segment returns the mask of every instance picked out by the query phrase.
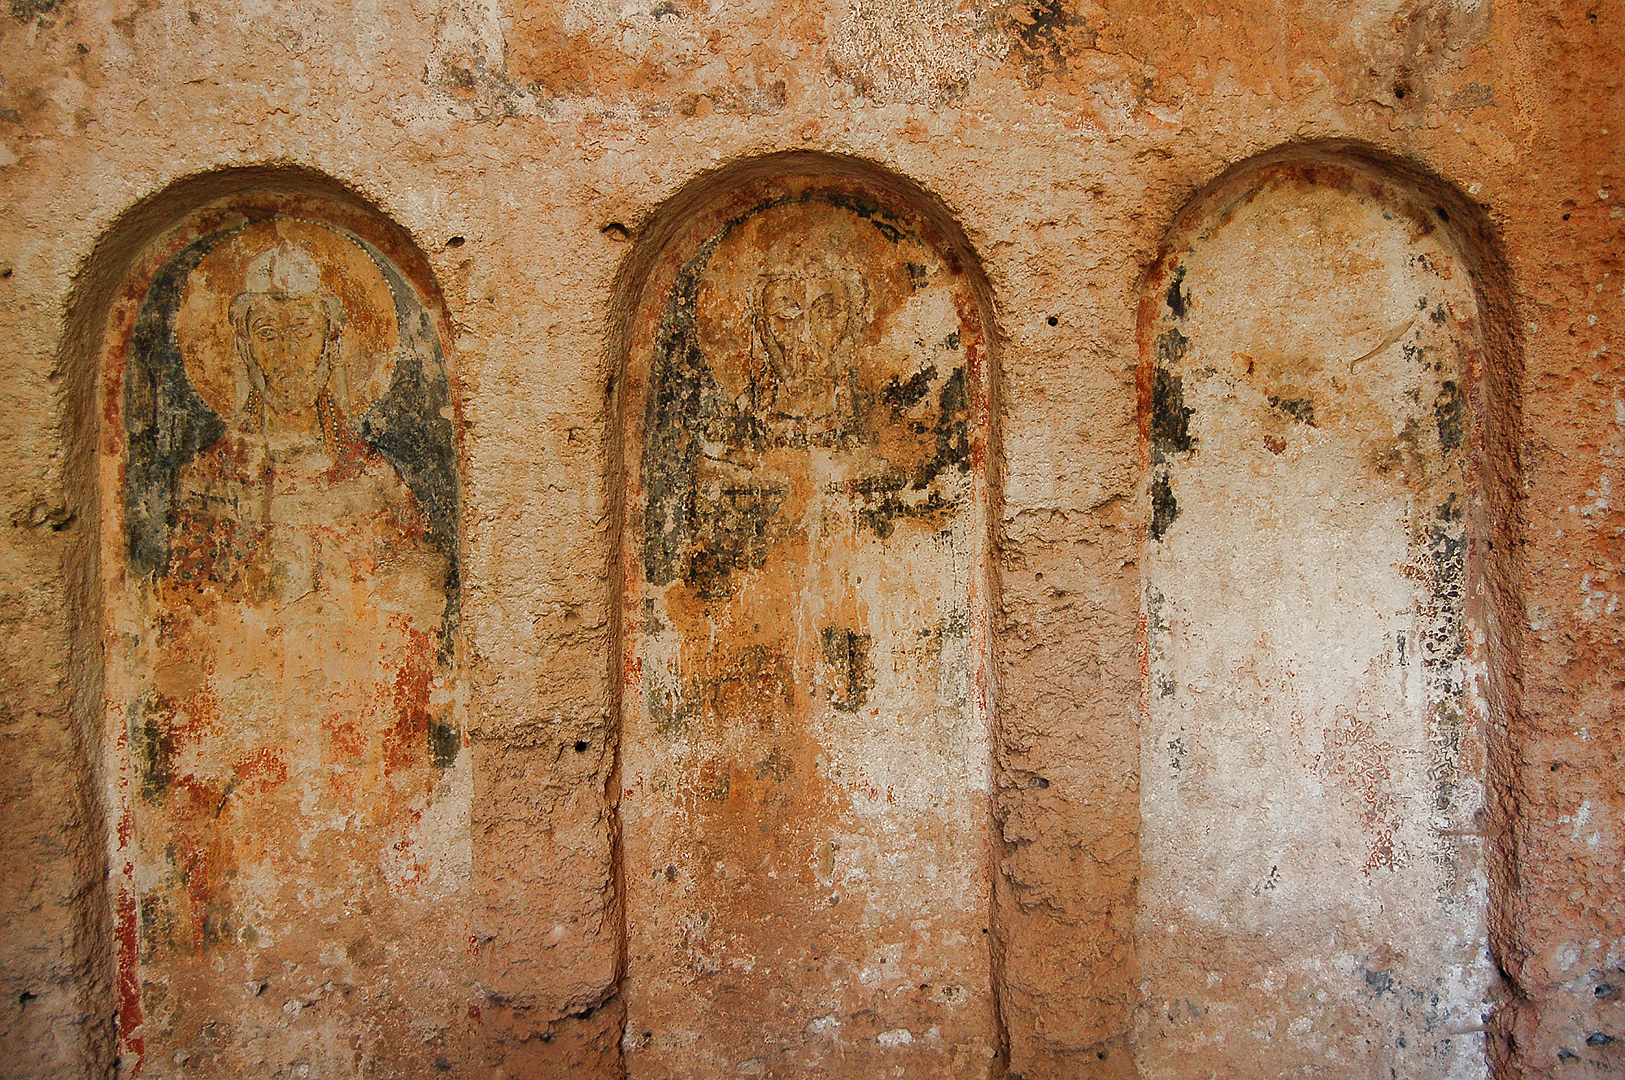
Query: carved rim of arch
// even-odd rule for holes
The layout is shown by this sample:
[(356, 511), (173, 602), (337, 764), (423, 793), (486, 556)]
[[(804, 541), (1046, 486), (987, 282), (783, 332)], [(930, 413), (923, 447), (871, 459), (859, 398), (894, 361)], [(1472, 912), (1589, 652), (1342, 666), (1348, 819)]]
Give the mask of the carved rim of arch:
[[(77, 935), (74, 962), (95, 975), (84, 982), (82, 1006), (87, 1015), (110, 1016), (140, 996), (130, 966), (116, 959), (130, 947), (117, 929), (121, 867), (114, 863), (120, 815), (113, 745), (107, 740), (103, 650), (111, 604), (120, 605), (122, 575), (104, 563), (108, 537), (122, 533), (121, 478), (104, 474), (103, 462), (121, 460), (124, 451), (123, 380), (135, 312), (157, 273), (194, 237), (258, 216), (285, 215), (344, 230), (365, 241), (393, 263), (431, 321), (449, 377), (454, 452), (460, 474), (464, 453), (454, 334), (437, 278), (418, 243), (380, 208), (342, 183), (313, 170), (282, 165), (215, 170), (179, 179), (128, 207), (108, 224), (84, 259), (67, 300), (58, 366), (64, 377), (59, 427), (66, 511), (86, 526), (72, 531), (62, 559), (73, 603), (70, 610), (72, 706), (81, 755), (78, 785), (88, 823), (94, 862), (78, 904), (78, 917), (87, 932)], [(111, 1067), (117, 1053), (111, 1025), (86, 1031), (90, 1058)]]
[[(975, 374), (972, 412), (984, 416), (984, 436), (973, 455), (972, 473), (979, 477), (980, 551), (973, 570), (979, 661), (972, 675), (992, 746), (997, 747), (997, 705), (990, 690), (992, 636), (986, 619), (997, 587), (991, 540), (1000, 502), (999, 357), (1001, 338), (992, 291), (976, 250), (946, 204), (917, 183), (859, 158), (792, 150), (737, 162), (694, 178), (666, 200), (634, 232), (634, 243), (618, 269), (606, 333), (607, 385), (611, 419), (606, 484), (616, 529), (609, 571), (613, 644), (609, 655), (617, 733), (624, 722), (633, 637), (626, 623), (629, 576), (635, 576), (636, 491), (641, 489), (641, 447), (633, 434), (645, 427), (638, 411), (648, 401), (652, 371), (634, 369), (634, 360), (650, 354), (667, 316), (667, 300), (707, 243), (716, 244), (747, 219), (778, 204), (823, 201), (852, 210), (846, 199), (868, 205), (940, 257), (945, 269), (962, 278), (977, 310), (963, 313), (980, 322), (981, 355), (966, 367)], [(996, 1016), (1003, 979), (999, 950), (994, 950), (991, 988)], [(618, 799), (622, 750), (618, 733), (610, 801)], [(996, 860), (990, 846), (986, 870), (989, 901), (994, 903)], [(627, 939), (624, 883), (617, 881), (623, 950)], [(620, 834), (616, 828), (616, 877), (627, 874)]]
[[(1140, 474), (1149, 486), (1157, 324), (1175, 265), (1190, 242), (1221, 227), (1244, 202), (1270, 184), (1293, 178), (1369, 198), (1403, 216), (1422, 234), (1434, 234), (1465, 266), (1476, 300), (1477, 322), (1463, 373), (1468, 404), (1467, 481), (1479, 498), (1469, 517), (1468, 615), (1486, 634), (1484, 656), (1488, 670), (1486, 760), (1490, 943), (1499, 966), (1515, 985), (1525, 946), (1517, 939), (1515, 831), (1520, 799), (1516, 760), (1521, 714), (1523, 603), (1519, 580), (1523, 531), (1520, 453), (1524, 359), (1508, 266), (1498, 231), (1486, 212), (1491, 209), (1419, 164), (1353, 140), (1325, 139), (1291, 143), (1266, 150), (1227, 167), (1190, 197), (1173, 216), (1141, 285), (1136, 322), (1136, 407), (1140, 436)], [(1143, 618), (1139, 632), (1141, 662), (1140, 715), (1150, 710), (1148, 632)], [(1504, 1033), (1512, 1013), (1502, 1008), (1491, 1021), (1493, 1030)], [(1145, 498), (1147, 538), (1149, 543), (1150, 498)]]
[(1142, 284), (1137, 322), (1141, 434), (1144, 440), (1153, 344), (1151, 330), (1171, 266), (1187, 242), (1220, 226), (1240, 203), (1270, 183), (1294, 177), (1369, 197), (1404, 214), (1424, 233), (1441, 232), (1449, 248), (1464, 260), (1475, 289), (1481, 319), (1480, 348), (1466, 377), (1488, 383), (1481, 413), (1497, 422), (1516, 421), (1521, 390), (1522, 355), (1512, 315), (1511, 287), (1499, 238), (1483, 207), (1455, 187), (1418, 166), (1359, 143), (1342, 140), (1317, 140), (1280, 146), (1233, 164), (1201, 187), (1172, 217)]
[(684, 259), (702, 242), (735, 219), (774, 197), (790, 198), (812, 193), (860, 195), (917, 226), (919, 239), (955, 262), (954, 270), (965, 274), (979, 305), (989, 357), (988, 386), (997, 395), (997, 358), (1001, 337), (992, 290), (973, 246), (946, 203), (918, 184), (861, 158), (805, 151), (787, 151), (739, 161), (695, 177), (664, 201), (637, 230), (633, 247), (618, 269), (606, 336), (616, 397), (625, 397), (618, 380), (626, 376), (640, 315), (656, 313), (650, 301), (667, 293), (681, 271)]

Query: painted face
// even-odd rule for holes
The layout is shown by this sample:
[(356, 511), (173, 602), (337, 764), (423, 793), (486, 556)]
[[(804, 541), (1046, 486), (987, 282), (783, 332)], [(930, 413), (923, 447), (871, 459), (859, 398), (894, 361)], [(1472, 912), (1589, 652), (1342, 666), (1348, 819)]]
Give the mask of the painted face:
[(764, 342), (771, 358), (783, 376), (791, 379), (820, 377), (837, 358), (837, 351), (849, 335), (852, 317), (852, 303), (847, 284), (837, 274), (815, 273), (771, 278), (764, 287), (762, 298)]
[(246, 328), (249, 354), (264, 380), (267, 404), (276, 412), (292, 412), (312, 407), (324, 387), (328, 373), (321, 360), (329, 328), (328, 318), (319, 299), (312, 297), (281, 297), (269, 295), (255, 300), (247, 313)]

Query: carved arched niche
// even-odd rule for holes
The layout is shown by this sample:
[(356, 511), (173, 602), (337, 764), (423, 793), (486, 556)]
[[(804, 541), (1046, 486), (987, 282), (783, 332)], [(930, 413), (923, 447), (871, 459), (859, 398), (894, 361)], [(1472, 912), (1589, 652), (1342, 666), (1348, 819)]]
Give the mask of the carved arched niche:
[(981, 1075), (998, 1053), (990, 951), (989, 750), (987, 582), (991, 311), (971, 248), (937, 203), (915, 187), (851, 160), (792, 153), (704, 179), (673, 202), (629, 264), (621, 409), (623, 436), (621, 825), (626, 934), (627, 1059), (631, 1075), (719, 1075), (759, 1071)]
[(315, 1075), (431, 1074), (432, 1054), (400, 1055), (410, 1030), (453, 1025), (463, 934), (457, 930), (469, 877), (469, 768), (459, 690), (459, 466), (444, 313), (426, 263), (400, 230), (328, 181), (269, 172), (201, 178), (145, 205), (101, 260), (96, 426), (105, 791), (109, 810), (120, 1059), (124, 1073), (178, 1067), (218, 1076), (310, 1068)]
[(1510, 546), (1512, 387), (1494, 275), (1464, 199), (1351, 156), (1305, 152), (1249, 164), (1224, 177), (1180, 215), (1149, 278), (1141, 313), (1142, 409), (1150, 459), (1150, 516), (1145, 560), (1146, 693), (1142, 732), (1139, 960), (1146, 995), (1135, 1032), (1141, 1070), (1160, 1076), (1353, 1074), (1484, 1076), (1493, 979), (1489, 921), (1499, 740), (1505, 717), (1506, 556)]

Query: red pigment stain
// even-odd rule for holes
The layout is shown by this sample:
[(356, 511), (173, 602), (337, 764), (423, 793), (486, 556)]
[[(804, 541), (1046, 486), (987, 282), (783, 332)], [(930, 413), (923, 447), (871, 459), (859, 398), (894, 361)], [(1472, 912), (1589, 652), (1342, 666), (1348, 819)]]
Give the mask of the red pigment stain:
[(202, 955), (205, 942), (206, 916), (208, 904), (213, 893), (208, 854), (197, 847), (189, 845), (177, 860), (180, 864), (189, 905), (188, 916), (191, 933), (191, 944), (195, 953)]
[[(123, 378), (127, 360), (127, 346), (123, 343), (128, 340), (128, 332), (122, 324), (117, 331), (120, 342), (119, 347), (110, 351), (105, 367), (104, 430), (109, 433), (107, 451), (111, 454), (119, 454), (122, 448), (117, 445), (114, 433), (125, 431), (120, 403), (123, 395)], [(120, 318), (120, 324), (125, 323), (126, 319)], [(133, 325), (133, 318), (128, 321)]]
[(358, 797), (358, 778), (354, 772), (344, 772), (333, 776), (329, 782), (329, 790), (335, 802), (341, 804), (352, 802)]
[(988, 419), (989, 406), (981, 344), (981, 313), (975, 298), (962, 291), (955, 290), (953, 296), (956, 312), (963, 332), (969, 395), (976, 411), (977, 436), (971, 440), (971, 463), (977, 476), (985, 476), (987, 441), (984, 434)]
[(335, 463), (322, 473), (322, 479), (329, 483), (357, 478), (365, 473), (369, 458), (377, 457), (364, 443), (353, 434), (351, 426), (341, 414), (336, 418), (326, 433), (336, 445)]
[(217, 695), (212, 688), (205, 688), (181, 698), (158, 697), (157, 710), (165, 717), (169, 734), (177, 751), (181, 748), (184, 740), (195, 743), (201, 741), (199, 737), (219, 729), (219, 704)]
[(239, 781), (239, 788), (247, 793), (261, 793), (278, 787), (288, 779), (289, 769), (283, 753), (273, 748), (263, 747), (233, 762), (233, 768)]
[(1160, 306), (1166, 287), (1166, 282), (1172, 263), (1165, 256), (1153, 269), (1148, 277), (1146, 287), (1141, 296), (1138, 315), (1140, 361), (1136, 371), (1136, 416), (1141, 442), (1141, 456), (1142, 464), (1148, 455), (1154, 369), (1152, 328), (1157, 320)]
[(189, 774), (173, 781), (170, 786), (167, 802), (170, 816), (176, 821), (191, 821), (212, 813), (221, 800), (219, 794), (212, 786)]
[(419, 761), (426, 747), (430, 717), (429, 698), (433, 664), (433, 652), (428, 632), (411, 630), (408, 655), (396, 675), (393, 694), (394, 725), (386, 735), (384, 746), (386, 769), (408, 769)]
[(1370, 851), (1362, 869), (1369, 876), (1375, 869), (1394, 869), (1401, 859), (1393, 844), (1399, 823), (1388, 764), (1395, 752), (1391, 743), (1377, 739), (1374, 726), (1344, 706), (1337, 706), (1333, 726), (1326, 731), (1326, 741), (1336, 752), (1335, 756), (1324, 753), (1316, 756), (1314, 767), (1323, 774), (1335, 775), (1346, 784), (1346, 802), (1358, 811), (1370, 829)]
[(339, 749), (350, 755), (359, 756), (365, 752), (367, 739), (364, 727), (360, 721), (355, 719), (348, 719), (338, 722), (338, 715), (333, 715), (327, 722), (333, 742)]
[(116, 929), (118, 964), (117, 976), (119, 1037), (123, 1056), (131, 1062), (129, 1076), (141, 1074), (144, 1059), (144, 1039), (136, 1033), (143, 1021), (138, 962), (139, 942), (137, 904), (133, 888), (128, 883), (134, 867), (126, 864), (125, 876), (126, 884), (120, 891), (116, 905)]

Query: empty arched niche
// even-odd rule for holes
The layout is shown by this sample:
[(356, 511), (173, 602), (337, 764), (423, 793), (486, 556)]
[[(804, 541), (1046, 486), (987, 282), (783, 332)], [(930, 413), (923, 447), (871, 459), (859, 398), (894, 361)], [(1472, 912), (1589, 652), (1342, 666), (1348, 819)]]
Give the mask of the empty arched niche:
[(132, 229), (103, 246), (117, 252), (100, 319), (98, 452), (106, 747), (123, 1070), (209, 1074), (416, 1075), (390, 1047), (414, 1031), (452, 1024), (454, 972), (466, 946), (454, 926), (469, 877), (469, 772), (459, 705), (458, 467), (444, 318), (426, 264), (397, 227), (319, 178), (226, 174), (187, 184), (132, 213)]
[(986, 593), (990, 326), (986, 291), (967, 243), (936, 202), (912, 186), (853, 162), (806, 154), (780, 156), (702, 180), (668, 207), (630, 268), (622, 405), (624, 481), (622, 637), (624, 644), (620, 805), (627, 937), (627, 1061), (632, 1076), (845, 1073), (981, 1076), (998, 1052), (989, 945), (989, 768)]
[(1151, 469), (1144, 600), (1148, 658), (1142, 741), (1142, 869), (1138, 940), (1145, 996), (1136, 1034), (1141, 1068), (1156, 1076), (1483, 1075), (1493, 965), (1489, 952), (1488, 750), (1497, 713), (1487, 645), (1486, 542), (1507, 527), (1486, 440), (1495, 354), (1473, 240), (1455, 228), (1472, 211), (1447, 192), (1401, 181), (1350, 159), (1285, 156), (1230, 173), (1181, 215), (1149, 277), (1141, 315), (1142, 405)]

